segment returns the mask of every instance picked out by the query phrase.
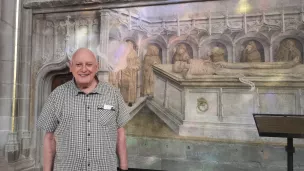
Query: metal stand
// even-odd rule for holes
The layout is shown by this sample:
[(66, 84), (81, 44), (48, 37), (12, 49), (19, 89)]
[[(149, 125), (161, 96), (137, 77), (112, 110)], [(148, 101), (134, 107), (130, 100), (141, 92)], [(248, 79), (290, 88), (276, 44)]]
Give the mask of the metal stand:
[(293, 171), (293, 153), (295, 153), (295, 149), (293, 145), (293, 138), (287, 138), (287, 147), (286, 145), (285, 149), (287, 153), (287, 171)]

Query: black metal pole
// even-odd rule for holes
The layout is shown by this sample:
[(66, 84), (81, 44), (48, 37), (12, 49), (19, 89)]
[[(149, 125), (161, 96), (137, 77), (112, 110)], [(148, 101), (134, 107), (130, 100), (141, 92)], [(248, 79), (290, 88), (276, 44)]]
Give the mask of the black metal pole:
[(295, 152), (295, 148), (293, 146), (293, 138), (287, 138), (287, 147), (286, 145), (285, 149), (287, 153), (287, 171), (293, 171), (293, 153)]

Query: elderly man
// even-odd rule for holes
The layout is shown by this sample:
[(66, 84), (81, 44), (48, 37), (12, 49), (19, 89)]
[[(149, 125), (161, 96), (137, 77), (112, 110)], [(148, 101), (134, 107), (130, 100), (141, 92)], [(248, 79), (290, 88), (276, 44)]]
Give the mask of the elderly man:
[(117, 170), (117, 165), (116, 154), (119, 158), (120, 170), (128, 170), (125, 132), (123, 127), (130, 118), (127, 108), (121, 95), (119, 90), (104, 82), (99, 82), (96, 76), (99, 66), (96, 58), (92, 51), (82, 48), (75, 52), (70, 63), (70, 69), (74, 78), (70, 81), (56, 88), (50, 95), (43, 108), (38, 120), (37, 126), (47, 132), (44, 138), (44, 171), (51, 171), (53, 167), (55, 171), (113, 171)]

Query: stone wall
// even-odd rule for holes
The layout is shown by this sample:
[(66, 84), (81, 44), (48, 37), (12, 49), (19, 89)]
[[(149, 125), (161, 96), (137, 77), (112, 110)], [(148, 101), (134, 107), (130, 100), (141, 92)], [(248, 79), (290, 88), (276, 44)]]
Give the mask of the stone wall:
[(14, 57), (14, 42), (15, 20), (14, 15), (15, 17), (15, 0), (1, 0), (0, 3), (0, 45), (0, 107), (1, 111), (0, 116), (0, 157), (4, 157), (4, 146), (6, 143), (6, 138), (11, 129), (12, 100), (13, 84), (13, 80), (14, 60), (13, 55)]
[[(127, 140), (128, 148), (129, 162), (130, 168), (138, 167), (137, 168), (165, 170), (170, 171), (286, 171), (287, 167), (287, 155), (284, 146), (280, 145), (262, 144), (239, 143), (235, 142), (196, 141), (177, 139), (166, 139), (143, 137), (128, 136)], [(294, 155), (294, 171), (304, 171), (304, 166), (303, 162), (304, 154), (304, 147), (296, 147), (296, 151)]]
[[(187, 137), (179, 136), (175, 133), (154, 113), (146, 107), (143, 107), (126, 126), (129, 167), (134, 168), (150, 169), (172, 171), (285, 171), (287, 166), (287, 155), (284, 148), (286, 140), (281, 143), (269, 143), (254, 141), (238, 141), (230, 139), (222, 140), (203, 137)], [(294, 170), (299, 171), (304, 169), (304, 165), (302, 161), (304, 156), (304, 145), (296, 145), (294, 157)]]

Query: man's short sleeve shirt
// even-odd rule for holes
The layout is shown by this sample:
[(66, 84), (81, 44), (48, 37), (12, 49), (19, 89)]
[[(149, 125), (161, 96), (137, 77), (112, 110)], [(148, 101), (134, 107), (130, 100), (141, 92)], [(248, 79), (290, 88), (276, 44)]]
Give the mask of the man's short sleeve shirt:
[(37, 126), (47, 132), (54, 132), (56, 139), (56, 152), (54, 170), (57, 171), (84, 170), (91, 171), (116, 171), (117, 166), (116, 153), (117, 129), (124, 126), (129, 121), (130, 117), (128, 110), (118, 89), (115, 88), (107, 83), (99, 83), (92, 93), (85, 94), (77, 88), (73, 79), (55, 89), (50, 95), (46, 102), (38, 119)]

